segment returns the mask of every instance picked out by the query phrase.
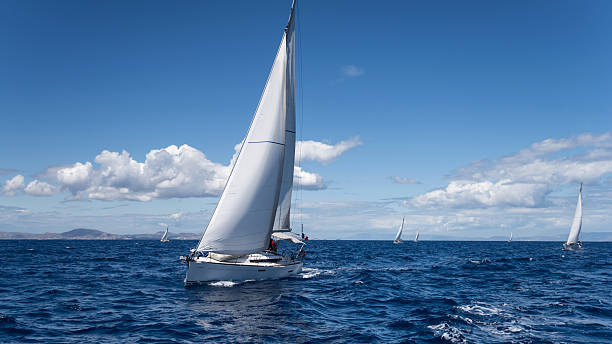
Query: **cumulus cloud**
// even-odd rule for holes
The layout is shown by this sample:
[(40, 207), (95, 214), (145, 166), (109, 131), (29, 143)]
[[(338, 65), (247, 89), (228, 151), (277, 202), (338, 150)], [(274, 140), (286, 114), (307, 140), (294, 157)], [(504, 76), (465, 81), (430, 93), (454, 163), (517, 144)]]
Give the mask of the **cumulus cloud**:
[(347, 65), (342, 68), (343, 74), (346, 77), (357, 77), (362, 75), (366, 72), (365, 71), (364, 69), (351, 64), (352, 65)]
[(325, 164), (332, 162), (349, 149), (356, 147), (362, 144), (360, 137), (353, 137), (348, 140), (342, 141), (334, 145), (324, 143), (310, 140), (306, 141), (298, 141), (296, 144), (296, 162), (310, 160)]
[(16, 192), (22, 189), (24, 185), (24, 177), (19, 174), (6, 181), (4, 185), (2, 190), (4, 195), (9, 196), (13, 196), (17, 193)]
[(421, 184), (421, 182), (417, 180), (405, 177), (396, 176), (392, 176), (391, 179), (394, 183), (403, 184)]
[(57, 192), (57, 188), (45, 182), (37, 181), (39, 180), (34, 180), (27, 185), (24, 190), (27, 194), (35, 196), (49, 196), (53, 195)]
[(327, 187), (324, 182), (322, 176), (315, 173), (311, 173), (304, 170), (297, 166), (294, 166), (294, 184), (306, 190), (319, 190), (326, 189)]
[(578, 136), (564, 139), (548, 139), (535, 143), (513, 155), (505, 156), (497, 160), (485, 160), (477, 161), (456, 171), (447, 187), (418, 196), (411, 200), (410, 205), (420, 207), (483, 207), (506, 206), (538, 207), (544, 206), (548, 195), (559, 185), (586, 183), (595, 183), (604, 176), (612, 172), (612, 135), (608, 133), (597, 135), (587, 133)]
[(41, 175), (58, 186), (59, 190), (71, 193), (75, 198), (105, 200), (123, 199), (128, 200), (147, 201), (158, 198), (213, 196), (218, 194), (222, 189), (229, 170), (228, 166), (212, 162), (201, 152), (194, 148), (187, 145), (178, 146), (172, 145), (165, 148), (151, 151), (147, 154), (144, 162), (139, 162), (133, 159), (128, 152), (124, 151), (120, 153), (103, 150), (94, 160), (96, 167), (90, 162), (78, 162), (72, 165), (55, 167), (50, 168)]
[(480, 207), (503, 206), (521, 206), (532, 207), (543, 205), (545, 200), (546, 195), (550, 192), (549, 186), (545, 184), (514, 183), (508, 179), (496, 182), (485, 181), (483, 182), (470, 182), (452, 181), (446, 188), (432, 191), (414, 198), (412, 204), (418, 207)]
[[(50, 167), (37, 177), (51, 183), (35, 180), (25, 188), (28, 194), (39, 196), (51, 195), (58, 192), (66, 192), (72, 194), (68, 199), (121, 200), (149, 201), (153, 199), (218, 196), (222, 191), (231, 168), (236, 159), (240, 144), (235, 146), (235, 152), (230, 162), (226, 165), (210, 161), (201, 151), (187, 145), (177, 146), (173, 145), (162, 149), (152, 150), (146, 155), (144, 162), (136, 161), (127, 151), (115, 152), (105, 150), (95, 157), (93, 162), (78, 162), (68, 165)], [(336, 159), (347, 150), (360, 144), (360, 139), (356, 137), (346, 141), (342, 141), (334, 145), (313, 141), (298, 142), (298, 149), (302, 149), (302, 160), (311, 160), (323, 163), (328, 163)], [(306, 171), (296, 165), (294, 172), (294, 183), (306, 190), (320, 190), (326, 188), (323, 177), (316, 173)], [(7, 182), (4, 188), (4, 194), (13, 194), (15, 190), (23, 187), (23, 176), (20, 185), (15, 185), (18, 180)]]

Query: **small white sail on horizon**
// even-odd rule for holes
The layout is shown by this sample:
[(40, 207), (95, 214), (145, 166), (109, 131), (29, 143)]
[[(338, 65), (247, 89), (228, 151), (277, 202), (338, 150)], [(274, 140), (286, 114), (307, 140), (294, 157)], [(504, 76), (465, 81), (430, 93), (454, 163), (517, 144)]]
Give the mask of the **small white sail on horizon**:
[(574, 216), (573, 220), (567, 240), (564, 246), (569, 247), (577, 244), (580, 248), (581, 244), (579, 240), (579, 235), (581, 230), (582, 222), (582, 183), (581, 183), (576, 207)]
[(170, 240), (168, 238), (168, 232), (169, 230), (168, 225), (160, 241), (163, 242), (169, 242)]
[(417, 230), (416, 235), (414, 241), (415, 243), (418, 242), (419, 238), (419, 233)]
[(402, 223), (399, 228), (395, 238), (394, 241), (394, 243), (402, 243), (403, 241), (401, 238), (402, 233), (404, 225), (404, 221), (405, 219), (403, 216), (402, 221)]
[(513, 234), (511, 231), (510, 236), (508, 242), (512, 242)]

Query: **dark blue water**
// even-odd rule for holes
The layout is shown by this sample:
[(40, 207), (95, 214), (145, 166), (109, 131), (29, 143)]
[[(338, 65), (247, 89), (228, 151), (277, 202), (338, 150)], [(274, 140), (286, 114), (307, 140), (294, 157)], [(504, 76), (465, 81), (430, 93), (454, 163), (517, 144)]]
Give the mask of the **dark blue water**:
[(165, 244), (154, 241), (0, 241), (0, 343), (87, 343), (137, 342), (150, 343), (252, 342), (304, 342), (509, 343), (610, 343), (612, 336), (612, 243), (587, 243), (581, 252), (562, 251), (560, 243), (522, 242), (408, 242), (401, 245), (378, 241), (310, 241), (305, 272), (296, 278), (279, 281), (234, 283), (224, 282), (188, 288), (183, 287), (185, 267), (177, 259), (196, 243), (176, 240)]

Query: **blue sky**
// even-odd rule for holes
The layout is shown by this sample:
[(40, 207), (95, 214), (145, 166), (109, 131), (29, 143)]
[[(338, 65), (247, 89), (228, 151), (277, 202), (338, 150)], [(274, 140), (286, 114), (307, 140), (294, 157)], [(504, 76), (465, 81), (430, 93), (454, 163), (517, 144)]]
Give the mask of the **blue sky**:
[[(301, 137), (311, 155), (303, 161), (304, 171), (318, 178), (303, 190), (296, 211), (316, 238), (390, 238), (404, 214), (411, 229), (423, 234), (480, 237), (504, 235), (513, 227), (515, 236), (564, 234), (569, 229), (579, 179), (585, 183), (585, 232), (612, 231), (607, 211), (612, 203), (612, 62), (612, 3), (605, 1), (468, 1), (388, 2), (349, 1), (301, 1), (298, 13), (298, 116), (303, 116)], [(198, 231), (207, 224), (227, 166), (250, 121), (268, 73), (288, 15), (289, 1), (181, 1), (121, 1), (93, 2), (3, 1), (0, 5), (0, 109), (2, 120), (0, 140), (0, 231), (42, 232), (87, 227), (118, 233), (151, 232), (168, 222), (178, 231)], [(158, 180), (140, 180), (129, 173), (130, 160), (142, 164), (153, 149), (161, 169), (186, 168), (194, 173), (172, 180), (179, 184), (170, 194), (141, 198)], [(58, 179), (57, 170), (91, 162), (90, 173), (77, 183)], [(177, 165), (160, 158), (170, 145), (189, 145), (174, 156), (196, 154)], [(102, 170), (129, 176), (119, 181), (102, 178)], [(105, 149), (109, 152), (106, 166), (95, 162)], [(199, 189), (199, 178), (209, 178), (210, 185)], [(121, 151), (130, 156), (121, 161)]]

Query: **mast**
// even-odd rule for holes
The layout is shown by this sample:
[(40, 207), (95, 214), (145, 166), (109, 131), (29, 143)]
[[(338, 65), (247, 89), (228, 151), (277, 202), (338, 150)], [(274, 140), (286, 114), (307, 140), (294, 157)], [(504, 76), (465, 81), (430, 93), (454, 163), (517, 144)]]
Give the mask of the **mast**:
[[(200, 241), (196, 250), (235, 255), (241, 255), (261, 251), (267, 248), (275, 221), (278, 206), (286, 201), (283, 190), (289, 190), (289, 202), (293, 173), (293, 161), (291, 163), (291, 184), (283, 189), (283, 179), (285, 167), (286, 140), (293, 141), (292, 147), (295, 147), (294, 75), (293, 71), (294, 49), (294, 1), (288, 23), (286, 27), (265, 87), (250, 126), (211, 219)], [(288, 123), (293, 133), (293, 138), (286, 132)], [(292, 154), (288, 154), (290, 159), (294, 160)]]

